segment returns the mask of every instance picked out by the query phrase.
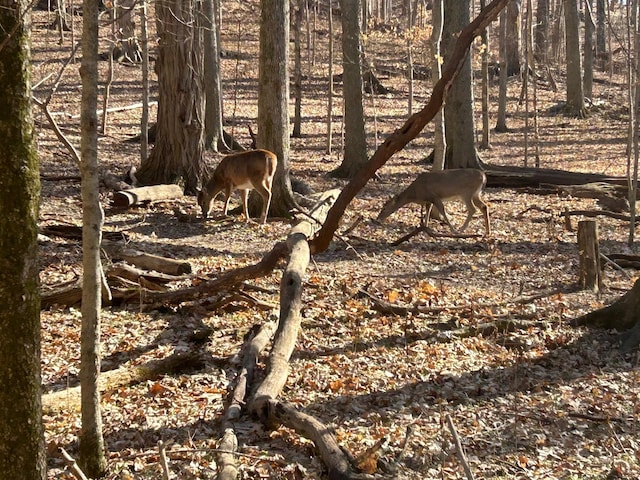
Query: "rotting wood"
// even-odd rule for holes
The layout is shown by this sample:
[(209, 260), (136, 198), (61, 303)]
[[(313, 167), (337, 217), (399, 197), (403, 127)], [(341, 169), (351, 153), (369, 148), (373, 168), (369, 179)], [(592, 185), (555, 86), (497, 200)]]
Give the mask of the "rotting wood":
[(112, 202), (113, 207), (129, 207), (152, 201), (169, 200), (178, 199), (184, 196), (182, 187), (175, 184), (163, 184), (157, 185), (133, 188), (114, 192)]
[(578, 223), (577, 241), (579, 256), (579, 283), (582, 289), (588, 289), (597, 292), (602, 288), (602, 278), (600, 264), (599, 244), (597, 223), (592, 220), (583, 220)]
[[(162, 375), (182, 371), (189, 368), (201, 367), (203, 361), (200, 352), (189, 352), (187, 353), (177, 353), (163, 359), (151, 361), (143, 365), (137, 366), (125, 366), (114, 370), (102, 372), (99, 379), (99, 388), (101, 393), (112, 391), (124, 386), (156, 378)], [(78, 412), (80, 408), (80, 385), (63, 390), (44, 394), (42, 398), (43, 414), (52, 415), (62, 412)]]

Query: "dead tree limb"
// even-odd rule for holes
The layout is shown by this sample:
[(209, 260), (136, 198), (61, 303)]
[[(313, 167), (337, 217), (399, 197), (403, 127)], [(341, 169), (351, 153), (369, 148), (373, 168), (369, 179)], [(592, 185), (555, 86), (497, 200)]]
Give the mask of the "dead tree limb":
[[(99, 381), (99, 388), (102, 393), (139, 382), (153, 379), (165, 374), (178, 372), (202, 364), (202, 360), (198, 352), (190, 352), (188, 353), (177, 353), (163, 359), (152, 361), (140, 366), (127, 366), (101, 373)], [(43, 414), (52, 415), (60, 412), (80, 410), (80, 386), (45, 394), (42, 397)]]
[(479, 36), (483, 31), (499, 14), (509, 2), (509, 0), (494, 0), (479, 13), (478, 17), (460, 32), (451, 55), (444, 67), (440, 80), (435, 84), (429, 103), (420, 111), (410, 117), (405, 124), (388, 137), (380, 146), (369, 160), (358, 172), (355, 176), (344, 188), (328, 214), (323, 226), (316, 237), (311, 243), (311, 253), (317, 253), (326, 250), (329, 245), (345, 211), (353, 199), (384, 164), (396, 153), (404, 148), (410, 141), (414, 139), (435, 116), (442, 106), (443, 102), (467, 56), (469, 48), (475, 37)]

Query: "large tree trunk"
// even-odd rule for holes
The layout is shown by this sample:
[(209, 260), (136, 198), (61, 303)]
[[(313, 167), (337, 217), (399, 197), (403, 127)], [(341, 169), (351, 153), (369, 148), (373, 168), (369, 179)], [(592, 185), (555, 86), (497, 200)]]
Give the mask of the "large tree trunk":
[(506, 49), (507, 47), (507, 72), (508, 76), (519, 75), (521, 70), (521, 50), (520, 46), (521, 32), (521, 0), (512, 0), (506, 10), (507, 16)]
[[(289, 117), (288, 113), (289, 83), (288, 61), (289, 57), (289, 0), (261, 0), (258, 111), (258, 134), (257, 147), (271, 151), (278, 156), (278, 164), (273, 186), (270, 213), (275, 216), (290, 217), (290, 211), (295, 205), (290, 179), (289, 144)], [(260, 211), (257, 200), (259, 196), (251, 195), (250, 212)]]
[[(473, 110), (472, 72), (470, 55), (466, 55), (459, 73), (453, 83), (447, 99), (444, 115), (447, 147), (445, 164), (447, 168), (479, 168), (480, 164), (475, 144), (475, 126)], [(471, 22), (469, 12), (470, 0), (444, 0), (444, 16), (443, 45), (446, 59), (450, 59), (459, 32)]]
[(202, 156), (204, 145), (204, 117), (203, 50), (204, 32), (201, 21), (200, 2), (193, 0), (157, 0), (156, 5), (157, 29), (159, 38), (156, 68), (158, 76), (159, 92), (157, 124), (157, 131), (154, 149), (136, 174), (141, 185), (172, 183), (182, 184), (187, 192), (194, 192), (202, 183), (206, 167)]
[(362, 46), (360, 30), (361, 22), (361, 9), (358, 0), (340, 0), (342, 15), (343, 84), (344, 118), (345, 133), (344, 138), (344, 154), (342, 163), (338, 168), (331, 172), (333, 176), (341, 178), (351, 178), (368, 159), (364, 121), (362, 73)]
[(41, 411), (40, 338), (37, 227), (40, 190), (39, 169), (31, 111), (30, 70), (30, 23), (29, 2), (25, 0), (0, 0), (0, 37), (3, 47), (0, 51), (0, 124), (0, 167), (3, 173), (0, 177), (0, 295), (3, 304), (0, 310), (0, 480), (44, 480), (46, 476), (45, 450)]
[(567, 108), (570, 113), (582, 117), (585, 115), (585, 110), (584, 93), (582, 79), (582, 61), (580, 47), (579, 33), (580, 29), (577, 0), (564, 0), (566, 39), (567, 86)]
[(547, 65), (548, 39), (549, 25), (549, 0), (538, 0), (536, 14), (535, 37), (535, 52), (536, 58), (544, 69)]
[(637, 347), (640, 342), (640, 280), (637, 280), (631, 290), (626, 293), (616, 301), (610, 305), (577, 318), (572, 321), (572, 325), (586, 325), (599, 328), (616, 329), (620, 331), (631, 330), (625, 333), (622, 348), (623, 352), (629, 352)]
[(82, 89), (81, 122), (81, 164), (82, 184), (81, 189), (83, 209), (82, 245), (83, 255), (83, 290), (81, 310), (82, 316), (81, 341), (81, 368), (80, 372), (81, 392), (81, 404), (80, 463), (85, 473), (93, 478), (101, 477), (106, 469), (98, 379), (100, 371), (100, 323), (102, 282), (103, 276), (100, 255), (101, 236), (104, 217), (99, 198), (99, 177), (97, 155), (97, 143), (98, 13), (97, 3), (92, 0), (84, 0), (83, 9), (82, 63), (81, 67)]

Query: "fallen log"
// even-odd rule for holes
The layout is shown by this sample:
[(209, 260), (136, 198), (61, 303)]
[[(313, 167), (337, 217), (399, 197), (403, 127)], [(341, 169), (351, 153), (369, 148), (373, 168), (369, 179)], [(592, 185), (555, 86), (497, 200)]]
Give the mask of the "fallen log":
[(177, 276), (192, 273), (192, 266), (187, 262), (168, 258), (156, 255), (144, 253), (134, 249), (128, 248), (116, 243), (103, 241), (102, 247), (111, 258), (117, 260), (123, 260), (140, 268), (147, 270), (152, 270), (171, 275)]
[[(101, 393), (112, 391), (125, 386), (157, 378), (166, 374), (179, 372), (192, 368), (201, 368), (203, 363), (200, 352), (181, 352), (159, 360), (155, 360), (139, 366), (125, 366), (114, 370), (102, 372), (99, 377), (99, 389)], [(43, 414), (52, 415), (62, 412), (76, 412), (80, 410), (80, 385), (63, 390), (44, 394), (42, 400)]]
[(528, 167), (484, 165), (485, 172), (487, 176), (487, 187), (512, 188), (532, 187), (537, 188), (552, 185), (560, 186), (575, 185), (581, 185), (597, 183), (602, 183), (627, 187), (628, 181), (626, 177), (620, 177), (591, 173), (573, 172), (560, 170)]
[(112, 202), (113, 207), (128, 207), (144, 203), (153, 201), (177, 199), (183, 197), (183, 189), (179, 185), (173, 184), (167, 184), (163, 185), (157, 185), (135, 188), (114, 192)]

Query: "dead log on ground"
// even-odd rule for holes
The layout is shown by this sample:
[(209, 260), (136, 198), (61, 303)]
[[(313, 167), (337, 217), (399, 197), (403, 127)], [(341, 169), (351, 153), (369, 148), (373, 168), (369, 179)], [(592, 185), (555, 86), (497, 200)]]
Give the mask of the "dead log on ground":
[(276, 328), (275, 322), (270, 322), (261, 326), (257, 333), (246, 342), (241, 353), (242, 363), (241, 370), (236, 380), (236, 384), (228, 401), (223, 420), (224, 433), (218, 444), (218, 448), (225, 451), (216, 454), (216, 458), (218, 466), (218, 480), (236, 480), (238, 473), (234, 453), (237, 449), (238, 442), (232, 423), (239, 418), (242, 407), (245, 403), (248, 386), (252, 384), (254, 370), (260, 354), (266, 347)]
[[(154, 379), (166, 374), (178, 372), (193, 368), (201, 368), (203, 363), (200, 352), (189, 352), (187, 353), (176, 353), (167, 358), (151, 361), (141, 366), (126, 366), (113, 370), (100, 373), (99, 381), (99, 389), (101, 393), (112, 391), (124, 386)], [(80, 385), (63, 390), (44, 394), (42, 398), (43, 414), (52, 415), (62, 412), (76, 412), (80, 410)]]
[(487, 187), (512, 188), (532, 187), (535, 188), (548, 187), (552, 185), (558, 186), (581, 185), (599, 183), (615, 185), (626, 187), (628, 184), (626, 177), (618, 177), (592, 173), (572, 172), (560, 170), (528, 167), (506, 166), (485, 165), (485, 172), (487, 176)]
[(177, 276), (192, 273), (192, 266), (187, 262), (168, 258), (142, 252), (126, 247), (116, 243), (103, 241), (102, 247), (112, 259), (123, 260), (140, 268), (148, 270), (152, 270), (171, 275)]
[(107, 278), (117, 279), (125, 279), (134, 282), (139, 283), (141, 279), (145, 279), (155, 283), (164, 284), (189, 278), (185, 275), (174, 275), (163, 273), (156, 271), (149, 271), (138, 268), (135, 267), (123, 262), (118, 262), (111, 266), (106, 273)]
[(183, 197), (183, 189), (179, 185), (173, 184), (165, 184), (163, 185), (157, 185), (134, 188), (114, 192), (112, 202), (113, 207), (128, 207), (154, 201), (177, 199)]
[(640, 269), (640, 255), (633, 255), (617, 253), (607, 254), (607, 258), (612, 261), (619, 266), (625, 268), (629, 268)]

